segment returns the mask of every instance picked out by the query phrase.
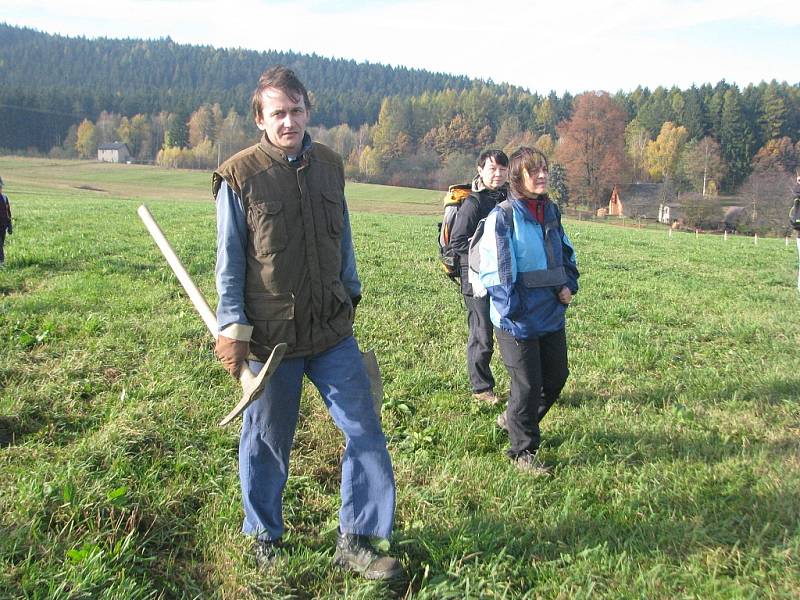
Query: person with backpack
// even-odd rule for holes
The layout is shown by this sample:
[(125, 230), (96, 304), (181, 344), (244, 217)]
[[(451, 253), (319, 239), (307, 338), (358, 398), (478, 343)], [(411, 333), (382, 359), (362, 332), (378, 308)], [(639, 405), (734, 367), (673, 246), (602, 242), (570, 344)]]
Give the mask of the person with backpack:
[(800, 174), (797, 174), (796, 183), (793, 187), (793, 202), (789, 212), (789, 224), (795, 231), (798, 237), (800, 237)]
[(507, 190), (508, 157), (502, 150), (492, 149), (483, 152), (477, 160), (477, 174), (472, 182), (472, 192), (459, 208), (450, 235), (450, 246), (458, 258), (460, 273), (460, 284), (467, 312), (468, 336), (466, 352), (467, 369), (474, 399), (494, 405), (500, 401), (494, 391), (495, 381), (489, 365), (493, 354), (493, 329), (489, 314), (489, 296), (478, 297), (474, 293), (468, 275), (469, 270), (468, 257), (470, 241), (480, 221), (488, 216), (492, 209), (506, 198)]
[(11, 235), (13, 230), (12, 223), (12, 218), (9, 200), (7, 196), (2, 193), (3, 187), (3, 182), (1, 177), (0, 179), (0, 267), (3, 267), (5, 262), (4, 247), (6, 232)]
[[(797, 240), (798, 255), (800, 258), (800, 171), (796, 177), (796, 183), (793, 188), (793, 202), (789, 212), (789, 225), (794, 229)], [(800, 291), (800, 266), (798, 272), (798, 291)]]
[(550, 471), (536, 456), (540, 443), (539, 417), (557, 400), (569, 374), (568, 368), (565, 312), (578, 288), (579, 275), (574, 249), (562, 226), (559, 209), (547, 196), (549, 170), (546, 157), (536, 149), (522, 146), (511, 155), (509, 163), (510, 188), (507, 200), (493, 210), (484, 223), (482, 236), (477, 243), (480, 281), (490, 296), (490, 314), (503, 361), (509, 371), (511, 387), (507, 410), (498, 417), (498, 425), (508, 431), (510, 442), (509, 457), (520, 470), (535, 474), (545, 474)]

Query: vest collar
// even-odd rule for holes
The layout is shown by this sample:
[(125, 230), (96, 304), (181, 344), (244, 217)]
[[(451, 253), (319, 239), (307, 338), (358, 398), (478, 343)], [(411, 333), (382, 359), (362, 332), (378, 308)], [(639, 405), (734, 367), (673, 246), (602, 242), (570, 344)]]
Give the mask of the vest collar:
[(293, 157), (288, 156), (285, 152), (274, 145), (269, 141), (264, 132), (258, 146), (269, 156), (275, 160), (291, 165), (296, 165), (301, 163), (311, 149), (313, 144), (309, 133), (305, 132), (300, 153)]

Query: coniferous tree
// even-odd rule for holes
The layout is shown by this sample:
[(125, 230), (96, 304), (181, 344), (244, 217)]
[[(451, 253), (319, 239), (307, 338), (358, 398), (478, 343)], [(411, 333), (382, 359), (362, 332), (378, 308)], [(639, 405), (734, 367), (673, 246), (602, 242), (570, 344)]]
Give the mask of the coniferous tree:
[(699, 91), (694, 85), (684, 92), (677, 91), (677, 95), (681, 96), (681, 101), (673, 104), (675, 111), (676, 124), (686, 127), (690, 140), (697, 140), (704, 136), (707, 129)]
[(787, 113), (786, 103), (778, 88), (777, 84), (774, 79), (766, 87), (761, 97), (759, 122), (761, 126), (763, 137), (767, 140), (775, 139), (787, 134), (788, 130), (786, 121)]
[(381, 106), (381, 110), (373, 134), (374, 148), (380, 158), (381, 163), (385, 167), (389, 161), (406, 153), (411, 149), (411, 106), (409, 100), (394, 96), (385, 99)]
[(167, 146), (177, 148), (184, 148), (189, 146), (189, 129), (188, 125), (189, 115), (187, 110), (181, 110), (172, 116), (170, 124), (166, 135), (165, 144)]
[(727, 189), (733, 189), (745, 180), (750, 171), (750, 160), (754, 139), (751, 131), (747, 126), (741, 106), (740, 94), (736, 87), (732, 87), (725, 92), (720, 120), (720, 143), (723, 149), (723, 157), (728, 167), (728, 174), (726, 179)]

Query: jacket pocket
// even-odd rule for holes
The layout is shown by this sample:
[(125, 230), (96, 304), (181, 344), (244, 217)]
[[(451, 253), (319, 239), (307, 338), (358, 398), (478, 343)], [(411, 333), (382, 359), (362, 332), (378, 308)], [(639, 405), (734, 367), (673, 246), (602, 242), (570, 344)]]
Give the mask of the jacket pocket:
[(337, 237), (341, 235), (344, 224), (344, 196), (343, 192), (336, 190), (327, 190), (322, 192), (323, 203), (325, 208), (326, 219), (329, 233), (333, 236)]
[(295, 296), (291, 293), (275, 294), (255, 293), (246, 295), (246, 314), (254, 328), (253, 333), (253, 339), (258, 343), (271, 347), (280, 342), (285, 342), (291, 347), (296, 345), (295, 307)]
[(250, 222), (256, 254), (262, 256), (275, 253), (284, 249), (288, 242), (288, 236), (282, 202), (277, 201), (249, 204)]
[(329, 311), (329, 318), (328, 322), (331, 328), (340, 335), (346, 335), (351, 329), (354, 315), (354, 311), (351, 298), (347, 294), (341, 281), (336, 280), (330, 285), (331, 297)]

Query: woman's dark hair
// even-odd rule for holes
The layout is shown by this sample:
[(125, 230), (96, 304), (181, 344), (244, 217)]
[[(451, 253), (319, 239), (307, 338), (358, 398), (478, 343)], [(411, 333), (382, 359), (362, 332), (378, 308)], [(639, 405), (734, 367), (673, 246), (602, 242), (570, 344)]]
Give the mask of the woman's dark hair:
[(502, 150), (496, 149), (488, 149), (481, 153), (477, 160), (477, 166), (480, 170), (484, 167), (487, 160), (492, 159), (495, 164), (507, 167), (509, 163), (509, 158)]
[(254, 119), (258, 120), (263, 107), (262, 99), (262, 95), (265, 89), (272, 88), (279, 90), (296, 102), (302, 97), (306, 110), (311, 110), (311, 103), (306, 89), (301, 81), (300, 81), (292, 70), (280, 65), (276, 65), (266, 70), (260, 76), (257, 87), (254, 91), (251, 103)]
[(549, 173), (549, 168), (547, 159), (543, 153), (537, 149), (529, 147), (520, 147), (512, 153), (509, 162), (509, 178), (510, 186), (515, 195), (523, 197), (529, 195), (525, 187), (524, 178), (524, 172), (526, 171), (532, 176), (536, 174), (542, 166)]

